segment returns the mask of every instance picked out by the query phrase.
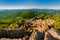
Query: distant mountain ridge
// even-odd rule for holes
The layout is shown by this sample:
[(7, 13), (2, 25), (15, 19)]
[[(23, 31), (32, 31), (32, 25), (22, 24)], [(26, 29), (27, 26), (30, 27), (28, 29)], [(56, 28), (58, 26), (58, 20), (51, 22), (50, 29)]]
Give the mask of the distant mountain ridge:
[[(34, 13), (30, 15), (34, 15), (35, 13), (35, 15), (39, 13), (39, 12), (43, 12), (47, 14), (53, 14), (57, 12), (58, 13), (60, 13), (60, 10), (50, 9), (16, 9), (14, 10), (0, 10), (0, 20), (3, 19), (13, 18), (16, 17), (14, 18), (19, 17), (24, 14), (24, 15), (28, 13), (25, 12), (28, 12)], [(29, 15), (31, 13), (27, 14)]]
[(16, 10), (12, 9), (14, 10), (0, 10), (0, 12), (15, 12), (25, 10), (25, 11), (29, 10), (36, 11), (42, 11), (49, 12), (47, 11), (53, 12), (51, 11), (56, 11), (60, 12), (60, 10), (52, 9), (14, 9)]

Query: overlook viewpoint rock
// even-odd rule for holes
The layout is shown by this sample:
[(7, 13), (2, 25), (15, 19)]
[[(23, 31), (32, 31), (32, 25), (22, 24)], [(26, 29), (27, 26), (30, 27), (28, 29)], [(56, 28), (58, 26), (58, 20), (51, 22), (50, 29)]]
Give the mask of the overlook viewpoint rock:
[[(44, 20), (43, 19), (34, 18), (23, 23), (23, 24), (20, 23), (18, 25), (20, 28), (16, 30), (16, 29), (12, 30), (10, 29), (11, 27), (9, 26), (10, 27), (9, 30), (4, 29), (2, 30), (2, 29), (0, 29), (0, 38), (3, 39), (4, 37), (8, 37), (7, 39), (12, 38), (14, 39), (14, 38), (17, 38), (17, 40), (20, 38), (20, 40), (60, 40), (60, 31), (54, 28), (53, 24), (55, 20), (51, 19), (51, 18)], [(26, 31), (23, 30), (26, 30)], [(28, 31), (26, 32), (26, 31)], [(20, 26), (19, 25), (20, 25)], [(5, 35), (6, 34), (6, 35)]]

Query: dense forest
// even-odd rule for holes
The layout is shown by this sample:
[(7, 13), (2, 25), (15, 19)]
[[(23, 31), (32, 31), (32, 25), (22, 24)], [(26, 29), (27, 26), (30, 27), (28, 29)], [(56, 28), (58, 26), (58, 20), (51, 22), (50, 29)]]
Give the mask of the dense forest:
[(51, 18), (55, 20), (54, 25), (53, 23), (54, 27), (54, 28), (59, 29), (60, 29), (60, 10), (48, 9), (20, 9), (18, 10), (0, 10), (0, 28), (7, 28), (9, 24), (12, 24), (12, 29), (16, 28), (20, 28), (18, 27), (20, 26), (16, 25), (16, 22), (21, 22), (24, 18), (25, 21), (29, 20), (33, 18), (38, 18), (46, 20), (46, 19)]

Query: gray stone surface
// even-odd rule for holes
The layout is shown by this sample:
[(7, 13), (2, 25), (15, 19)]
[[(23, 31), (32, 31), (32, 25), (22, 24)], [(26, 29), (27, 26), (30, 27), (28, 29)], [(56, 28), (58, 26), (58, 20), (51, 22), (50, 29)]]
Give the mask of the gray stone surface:
[(22, 31), (25, 29), (18, 29), (10, 30), (0, 29), (0, 38), (5, 37), (15, 38), (19, 38), (24, 36), (24, 32)]
[(38, 31), (36, 31), (32, 33), (29, 39), (30, 40), (43, 40), (44, 38), (44, 34)]

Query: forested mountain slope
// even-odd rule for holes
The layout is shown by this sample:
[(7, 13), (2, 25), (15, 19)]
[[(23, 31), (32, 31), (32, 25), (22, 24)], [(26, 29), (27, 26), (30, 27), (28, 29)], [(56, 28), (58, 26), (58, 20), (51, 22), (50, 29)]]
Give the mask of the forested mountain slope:
[(14, 24), (15, 25), (17, 20), (19, 22), (23, 19), (27, 20), (26, 21), (31, 19), (32, 18), (40, 18), (46, 20), (44, 19), (51, 18), (55, 20), (55, 23), (52, 25), (56, 26), (54, 27), (58, 29), (60, 28), (59, 22), (60, 24), (60, 10), (50, 9), (18, 9), (16, 10), (0, 10), (0, 26), (1, 28), (4, 27), (8, 26), (10, 24)]

